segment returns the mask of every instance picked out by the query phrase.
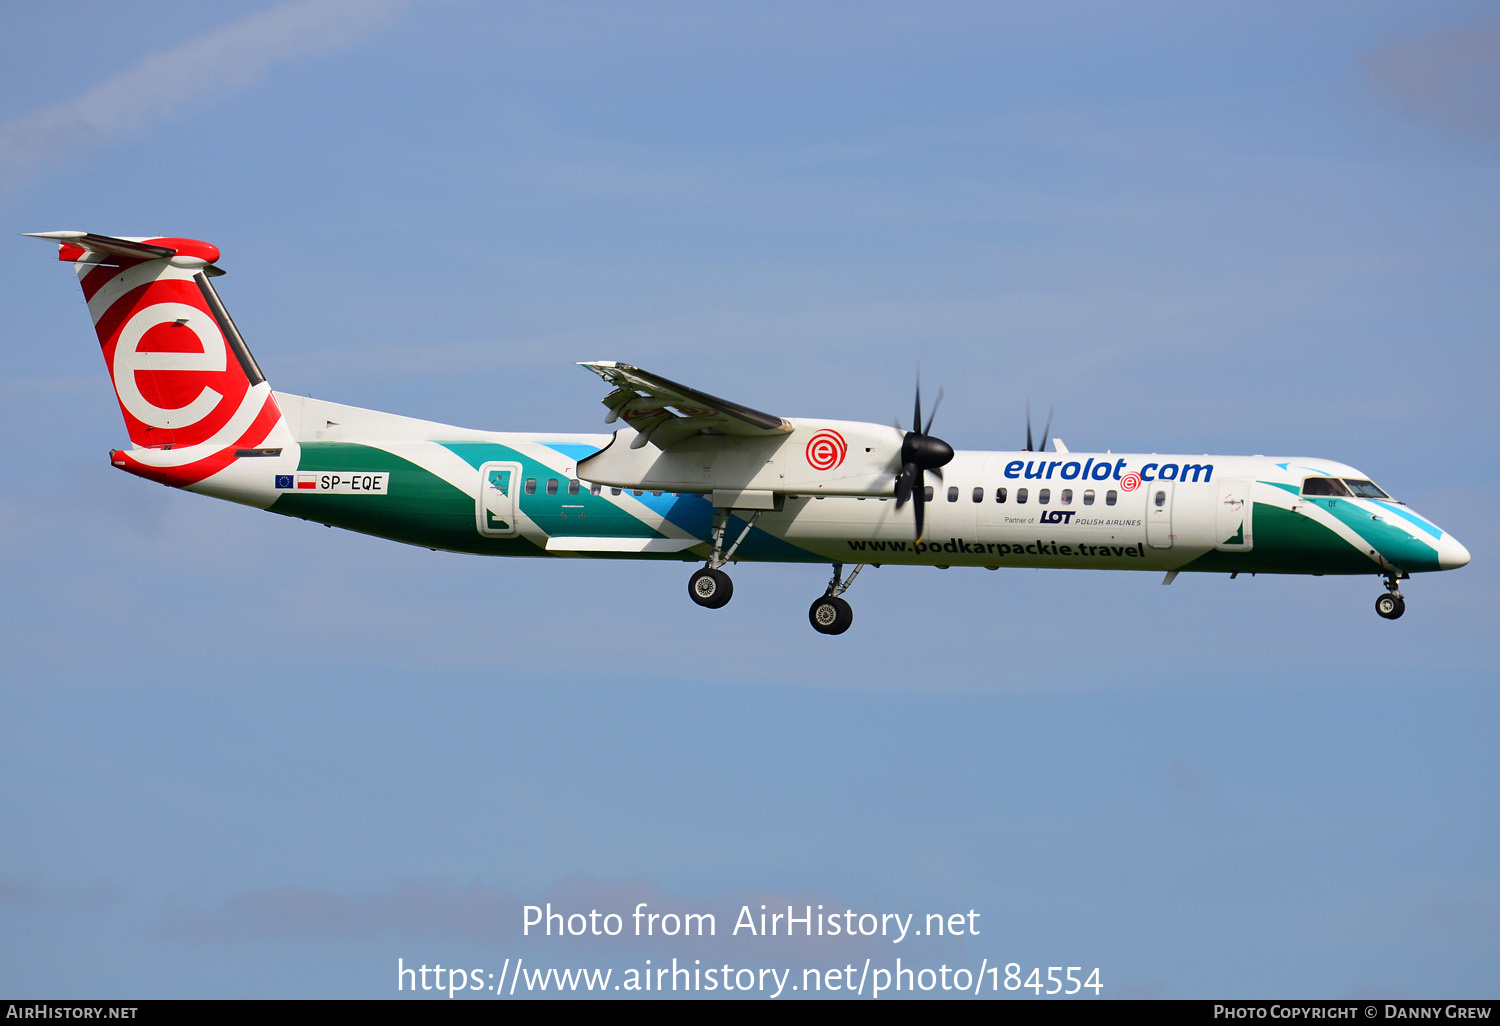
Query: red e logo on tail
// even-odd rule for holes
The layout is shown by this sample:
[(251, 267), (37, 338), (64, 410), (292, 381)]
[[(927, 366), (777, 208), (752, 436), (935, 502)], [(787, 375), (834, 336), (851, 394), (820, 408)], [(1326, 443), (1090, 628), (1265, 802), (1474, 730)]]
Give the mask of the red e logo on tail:
[(199, 304), (181, 301), (198, 298), (185, 289), (176, 290), (175, 302), (158, 298), (166, 282), (147, 286), (154, 301), (133, 311), (118, 330), (109, 363), (118, 398), (131, 426), (131, 439), (148, 444), (190, 445), (205, 442), (230, 421), (247, 398), (249, 382), (238, 362), (230, 359), (226, 342), (213, 316)]

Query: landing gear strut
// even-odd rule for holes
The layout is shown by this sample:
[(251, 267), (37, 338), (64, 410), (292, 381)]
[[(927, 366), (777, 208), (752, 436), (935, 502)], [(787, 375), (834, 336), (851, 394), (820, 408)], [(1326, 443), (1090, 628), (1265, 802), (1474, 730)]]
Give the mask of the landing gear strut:
[(758, 510), (752, 512), (743, 529), (727, 551), (723, 550), (724, 532), (732, 510), (720, 508), (715, 510), (712, 532), (713, 550), (706, 566), (698, 570), (689, 579), (689, 593), (694, 602), (706, 608), (720, 608), (729, 602), (733, 593), (732, 580), (720, 568), (731, 559), (762, 512)]
[(844, 633), (852, 624), (853, 615), (851, 605), (840, 596), (850, 587), (865, 565), (858, 565), (846, 580), (842, 579), (843, 564), (835, 563), (833, 576), (824, 595), (815, 600), (809, 611), (809, 618), (813, 627), (821, 633), (835, 635)]
[(1377, 599), (1376, 608), (1378, 615), (1384, 618), (1393, 620), (1399, 618), (1404, 612), (1405, 607), (1404, 598), (1400, 593), (1397, 576), (1393, 574), (1387, 577), (1386, 582), (1387, 594), (1381, 596)]

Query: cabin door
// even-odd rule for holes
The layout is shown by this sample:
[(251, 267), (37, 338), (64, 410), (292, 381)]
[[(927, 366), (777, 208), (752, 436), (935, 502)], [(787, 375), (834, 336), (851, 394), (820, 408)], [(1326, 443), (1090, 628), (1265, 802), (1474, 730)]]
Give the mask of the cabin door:
[(1253, 544), (1252, 529), (1251, 482), (1246, 480), (1232, 480), (1219, 483), (1216, 495), (1216, 548), (1223, 551), (1238, 552), (1251, 551)]
[(1174, 482), (1157, 480), (1144, 483), (1142, 487), (1146, 492), (1146, 530), (1147, 542), (1150, 547), (1164, 549), (1173, 547), (1173, 535), (1171, 517)]
[(478, 532), (483, 536), (496, 538), (513, 537), (518, 534), (517, 517), (517, 496), (520, 485), (521, 465), (513, 462), (489, 462), (480, 466), (480, 484), (476, 511)]

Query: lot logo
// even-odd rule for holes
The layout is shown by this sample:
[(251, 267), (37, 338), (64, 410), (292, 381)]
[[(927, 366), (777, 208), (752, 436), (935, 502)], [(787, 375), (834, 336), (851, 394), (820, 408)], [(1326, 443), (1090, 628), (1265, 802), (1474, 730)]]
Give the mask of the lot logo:
[(815, 433), (809, 441), (806, 448), (806, 460), (813, 469), (827, 471), (836, 468), (844, 461), (847, 451), (847, 445), (843, 437), (836, 430), (824, 429)]
[(1039, 519), (1039, 523), (1050, 524), (1065, 524), (1070, 523), (1075, 511), (1071, 510), (1054, 510), (1042, 512)]

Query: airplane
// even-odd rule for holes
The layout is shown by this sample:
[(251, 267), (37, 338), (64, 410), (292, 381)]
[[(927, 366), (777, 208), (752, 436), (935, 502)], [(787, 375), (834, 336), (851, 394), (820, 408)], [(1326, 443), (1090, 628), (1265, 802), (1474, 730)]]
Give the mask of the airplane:
[(886, 564), (1156, 571), (1170, 584), (1181, 572), (1376, 575), (1385, 580), (1376, 613), (1395, 620), (1406, 608), (1399, 584), (1413, 573), (1461, 568), (1471, 557), (1459, 540), (1390, 495), (1357, 468), (1324, 458), (1073, 452), (1058, 438), (1033, 450), (1029, 418), (1025, 450), (957, 451), (931, 432), (936, 403), (924, 424), (919, 382), (911, 426), (785, 417), (743, 406), (628, 364), (606, 360), (580, 363), (606, 383), (607, 433), (518, 433), (468, 429), (273, 391), (212, 284), (221, 254), (211, 243), (176, 237), (119, 237), (57, 230), (32, 235), (57, 243), (60, 261), (74, 263), (132, 445), (109, 453), (114, 467), (164, 485), (430, 549), (498, 556), (659, 559), (702, 563), (687, 582), (690, 596), (700, 607), (721, 608), (734, 593), (725, 566), (742, 561), (832, 564), (832, 578), (809, 609), (810, 624), (824, 635), (847, 632), (854, 616), (844, 594), (865, 566)]

